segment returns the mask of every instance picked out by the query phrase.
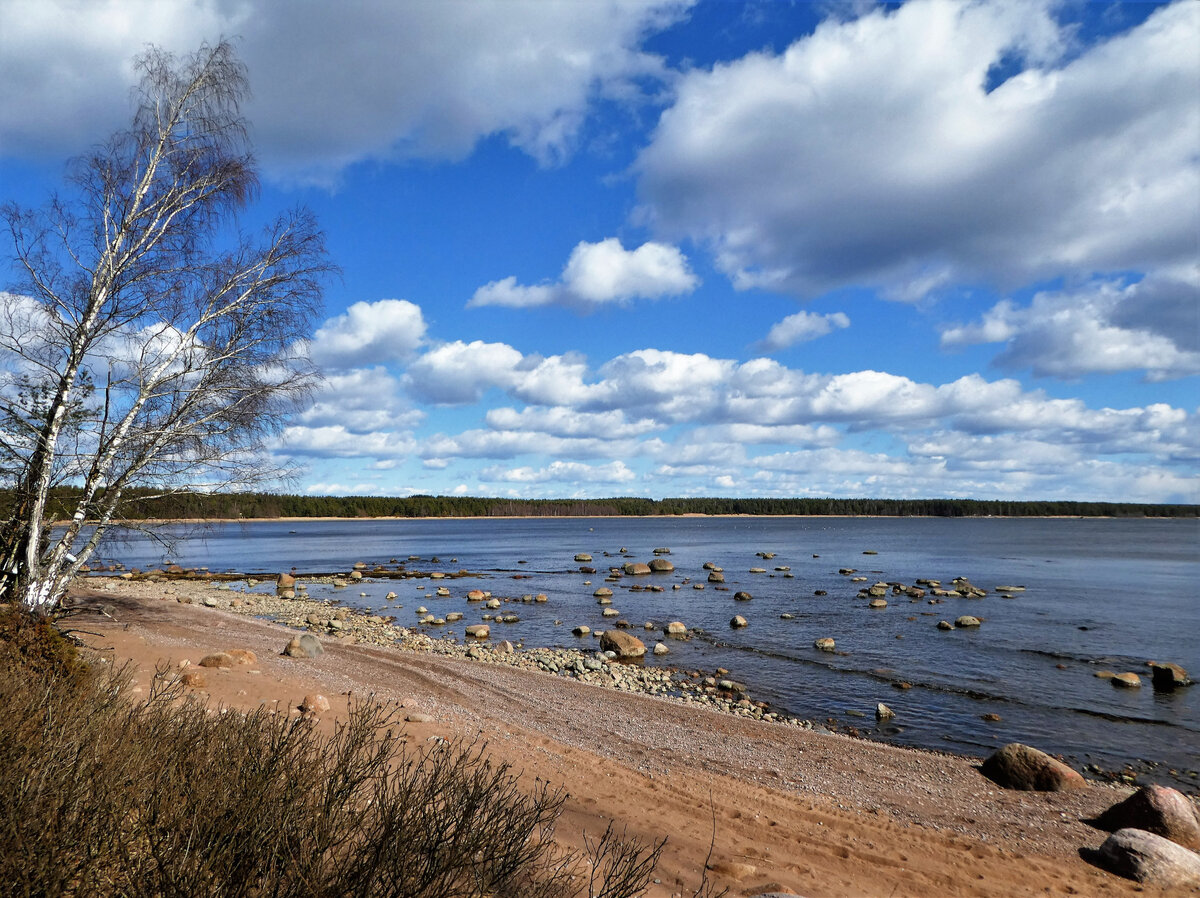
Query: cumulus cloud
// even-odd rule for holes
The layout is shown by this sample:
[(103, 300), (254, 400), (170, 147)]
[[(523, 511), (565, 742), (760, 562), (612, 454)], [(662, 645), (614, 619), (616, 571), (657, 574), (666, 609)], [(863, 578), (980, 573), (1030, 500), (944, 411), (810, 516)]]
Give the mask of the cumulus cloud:
[(676, 247), (650, 241), (633, 250), (626, 250), (617, 238), (608, 238), (597, 243), (579, 242), (572, 252), (558, 282), (528, 286), (520, 285), (513, 276), (491, 282), (477, 290), (467, 305), (476, 307), (490, 305), (522, 308), (551, 305), (563, 305), (587, 309), (609, 304), (624, 304), (636, 299), (653, 299), (692, 292), (700, 281), (689, 269), (686, 257)]
[(423, 402), (474, 403), (492, 388), (528, 404), (526, 409), (497, 408), (487, 414), (489, 429), (439, 436), (422, 445), (426, 457), (505, 457), (538, 452), (566, 458), (653, 451), (653, 443), (638, 443), (640, 436), (684, 426), (694, 433), (721, 426), (720, 439), (738, 439), (746, 443), (802, 441), (812, 445), (832, 445), (838, 433), (878, 430), (901, 432), (923, 431), (942, 423), (967, 434), (1023, 433), (1088, 445), (1096, 453), (1159, 453), (1179, 458), (1195, 454), (1200, 443), (1193, 416), (1163, 403), (1125, 409), (1091, 408), (1081, 400), (1050, 398), (1041, 390), (1026, 390), (1014, 379), (989, 380), (975, 373), (939, 385), (873, 369), (836, 374), (810, 374), (762, 357), (745, 362), (653, 349), (638, 350), (614, 357), (592, 371), (582, 358), (525, 356), (507, 343), (453, 343), (428, 351), (410, 367), (406, 376), (409, 392)]
[(375, 431), (408, 430), (420, 423), (425, 416), (423, 411), (411, 407), (402, 397), (399, 380), (382, 367), (356, 369), (328, 375), (320, 385), (311, 405), (293, 418), (297, 424), (307, 427), (318, 427), (333, 424), (341, 425), (352, 433), (361, 434)]
[(423, 343), (427, 327), (420, 306), (406, 300), (383, 299), (373, 302), (355, 302), (343, 313), (328, 320), (315, 332), (309, 344), (309, 355), (318, 364), (335, 368), (352, 368), (408, 359)]
[[(124, 98), (136, 77), (129, 62), (149, 41), (175, 52), (191, 52), (201, 40), (237, 35), (255, 94), (245, 110), (254, 123), (256, 147), (268, 171), (282, 177), (327, 180), (347, 165), (367, 158), (462, 158), (483, 136), (499, 134), (543, 163), (555, 163), (570, 152), (590, 103), (598, 97), (636, 96), (639, 84), (665, 77), (661, 59), (640, 49), (644, 38), (670, 25), (686, 12), (691, 0), (608, 0), (585, 3), (520, 0), (474, 3), (246, 4), (207, 0), (188, 3), (151, 0), (82, 4), (65, 0), (5, 0), (0, 11), (0, 152), (26, 156), (74, 153), (127, 120)], [(330, 46), (355, 48), (352, 57), (330, 53)]]
[(479, 401), (487, 390), (493, 387), (508, 388), (515, 383), (517, 366), (523, 361), (522, 353), (507, 344), (495, 343), (454, 341), (437, 347), (424, 354), (407, 368), (406, 383), (410, 391), (424, 401), (439, 404), (463, 404)]
[(1023, 308), (1009, 299), (999, 302), (974, 323), (946, 327), (941, 333), (942, 346), (954, 348), (986, 343), (1006, 344), (993, 363), (1006, 369), (1030, 369), (1035, 375), (1074, 379), (1090, 374), (1142, 370), (1149, 382), (1200, 374), (1200, 279), (1189, 280), (1167, 276), (1153, 276), (1132, 285), (1104, 282), (1084, 289), (1039, 293)]
[(410, 436), (390, 432), (354, 433), (342, 425), (327, 425), (314, 427), (292, 426), (285, 428), (278, 441), (276, 450), (292, 455), (318, 457), (350, 458), (371, 457), (377, 458), (404, 457), (412, 454), (415, 447)]
[(591, 465), (573, 462), (556, 461), (540, 468), (525, 466), (508, 469), (493, 467), (483, 469), (479, 474), (481, 481), (495, 482), (529, 484), (558, 483), (568, 485), (580, 483), (597, 483), (624, 484), (636, 480), (637, 475), (623, 462), (619, 460), (600, 465)]
[[(741, 288), (760, 287), (809, 296), (843, 285), (872, 285), (900, 299), (914, 299), (951, 283), (987, 280), (1006, 288), (1072, 272), (1139, 270), (1193, 262), (1200, 223), (1200, 106), (1194, 100), (1200, 84), (1200, 7), (1186, 0), (1158, 10), (1132, 30), (1068, 56), (1061, 53), (1069, 38), (1042, 3), (956, 3), (915, 0), (897, 8), (882, 7), (850, 22), (827, 21), (779, 55), (763, 52), (682, 75), (675, 98), (636, 163), (643, 217), (667, 240), (693, 239), (710, 246), (721, 269)], [(990, 83), (999, 64), (1016, 63), (1017, 73), (997, 86)]]
[(519, 410), (508, 407), (490, 409), (485, 416), (486, 425), (497, 430), (517, 430), (532, 431), (566, 437), (596, 436), (608, 439), (615, 439), (639, 436), (652, 432), (661, 426), (655, 421), (647, 418), (632, 420), (621, 410), (594, 412), (580, 411), (564, 407), (530, 407)]
[(786, 317), (772, 326), (762, 344), (765, 350), (779, 350), (799, 343), (813, 340), (826, 335), (837, 329), (847, 328), (851, 322), (848, 316), (841, 312), (822, 315), (803, 311)]

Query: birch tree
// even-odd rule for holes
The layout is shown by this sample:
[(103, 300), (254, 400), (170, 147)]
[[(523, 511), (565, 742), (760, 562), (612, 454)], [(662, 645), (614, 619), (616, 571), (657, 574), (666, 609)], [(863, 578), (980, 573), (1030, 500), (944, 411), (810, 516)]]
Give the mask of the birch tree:
[[(0, 529), (0, 599), (50, 612), (61, 600), (71, 579), (94, 553), (105, 529), (119, 523), (129, 492), (242, 489), (280, 474), (267, 451), (270, 439), (314, 385), (315, 371), (294, 348), (311, 329), (329, 266), (322, 234), (308, 210), (293, 208), (252, 237), (238, 226), (238, 213), (256, 197), (257, 179), (240, 105), (247, 94), (246, 73), (230, 44), (222, 41), (181, 59), (153, 47), (137, 60), (141, 75), (131, 125), (70, 165), (66, 190), (38, 211), (3, 206), (18, 280), (10, 293), (0, 294), (0, 478), (12, 497)], [(51, 495), (69, 496), (61, 528), (50, 528)]]

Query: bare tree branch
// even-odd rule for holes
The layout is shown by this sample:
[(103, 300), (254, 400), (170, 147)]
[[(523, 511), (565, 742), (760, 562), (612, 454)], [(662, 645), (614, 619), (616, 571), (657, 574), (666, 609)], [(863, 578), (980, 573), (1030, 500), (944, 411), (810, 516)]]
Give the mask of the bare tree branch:
[[(331, 266), (321, 232), (309, 211), (295, 208), (282, 214), (256, 238), (236, 228), (236, 214), (257, 195), (257, 179), (239, 106), (249, 91), (244, 68), (230, 44), (223, 41), (180, 59), (153, 47), (137, 61), (142, 74), (132, 125), (72, 163), (67, 181), (74, 190), (68, 201), (56, 197), (40, 213), (4, 206), (21, 291), (0, 296), (0, 484), (13, 490), (14, 503), (0, 529), (0, 596), (48, 610), (59, 602), (70, 579), (94, 552), (105, 528), (119, 520), (127, 491), (240, 488), (279, 476), (265, 448), (313, 387), (317, 371), (294, 347), (311, 329)], [(47, 514), (49, 492), (61, 483), (77, 487), (66, 527), (51, 538)]]

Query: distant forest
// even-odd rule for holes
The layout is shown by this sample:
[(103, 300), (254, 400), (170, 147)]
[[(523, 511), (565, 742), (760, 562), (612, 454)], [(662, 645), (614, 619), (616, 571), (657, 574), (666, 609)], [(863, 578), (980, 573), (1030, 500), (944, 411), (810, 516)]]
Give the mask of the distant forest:
[[(718, 515), (964, 516), (1198, 517), (1199, 505), (1096, 502), (935, 499), (798, 498), (666, 498), (659, 500), (631, 497), (583, 500), (521, 499), (419, 495), (404, 497), (348, 496), (308, 496), (267, 493), (240, 493), (218, 494), (183, 493), (134, 501), (126, 517), (136, 519), (267, 519), (285, 517), (326, 517), (349, 518), (380, 517), (496, 517), (535, 516), (544, 517)], [(59, 491), (56, 496), (65, 512), (69, 491)], [(0, 491), (0, 507), (11, 507), (10, 497)]]

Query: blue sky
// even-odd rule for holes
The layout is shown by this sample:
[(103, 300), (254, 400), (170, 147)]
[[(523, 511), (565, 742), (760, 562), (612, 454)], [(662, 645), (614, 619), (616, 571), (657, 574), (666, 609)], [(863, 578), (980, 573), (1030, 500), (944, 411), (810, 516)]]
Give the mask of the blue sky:
[(274, 452), (306, 465), (297, 492), (527, 496), (880, 496), (1200, 502), (1200, 3), (967, 2), (812, 3), (663, 0), (341, 3), (0, 0), (0, 197), (34, 205), (60, 183), (64, 162), (125, 122), (134, 55), (148, 42), (182, 53), (223, 36), (236, 38), (255, 92), (248, 107), (264, 188), (248, 222), (300, 202), (316, 211), (343, 277), (331, 283), (307, 349), (327, 374), (314, 406), (295, 419)]

